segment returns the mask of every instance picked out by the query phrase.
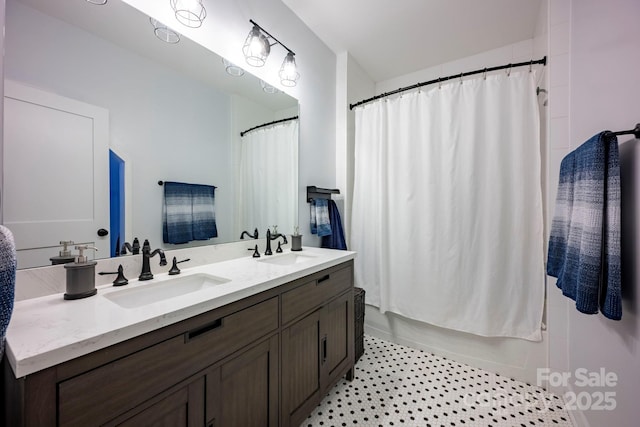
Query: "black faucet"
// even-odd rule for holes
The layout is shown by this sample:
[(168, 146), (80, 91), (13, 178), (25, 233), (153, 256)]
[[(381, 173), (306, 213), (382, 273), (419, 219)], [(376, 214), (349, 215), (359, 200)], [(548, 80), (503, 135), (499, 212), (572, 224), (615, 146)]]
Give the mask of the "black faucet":
[(167, 263), (163, 250), (158, 248), (151, 252), (150, 244), (147, 238), (144, 242), (142, 249), (142, 260), (143, 260), (141, 273), (139, 277), (139, 281), (149, 280), (153, 279), (153, 275), (151, 271), (149, 259), (158, 254), (160, 255), (160, 266), (165, 266)]
[(127, 249), (134, 255), (136, 255), (140, 253), (140, 246), (138, 238), (134, 238), (133, 243), (133, 244), (126, 242), (122, 245), (122, 249), (120, 253), (123, 255), (127, 254)]
[(180, 270), (177, 265), (177, 264), (190, 261), (190, 259), (189, 258), (179, 261), (178, 262), (176, 257), (173, 257), (173, 261), (172, 266), (168, 273), (170, 275), (175, 275), (180, 274)]
[(243, 231), (240, 237), (240, 239), (244, 239), (244, 237), (245, 235), (253, 239), (258, 239), (259, 237), (259, 233), (257, 228), (255, 228), (253, 235), (249, 234), (249, 232), (245, 230), (246, 231)]
[[(283, 241), (283, 245), (288, 243), (286, 236), (282, 234), (278, 233), (276, 233), (272, 235), (270, 229), (267, 230), (266, 245), (266, 249), (264, 253), (264, 255), (272, 255), (271, 245), (271, 241), (279, 238), (282, 237)], [(283, 252), (279, 244), (278, 249), (279, 247), (279, 252)]]
[(120, 263), (117, 272), (98, 272), (99, 275), (104, 275), (117, 274), (117, 278), (113, 281), (113, 286), (123, 286), (128, 284), (128, 279), (124, 276), (123, 267)]

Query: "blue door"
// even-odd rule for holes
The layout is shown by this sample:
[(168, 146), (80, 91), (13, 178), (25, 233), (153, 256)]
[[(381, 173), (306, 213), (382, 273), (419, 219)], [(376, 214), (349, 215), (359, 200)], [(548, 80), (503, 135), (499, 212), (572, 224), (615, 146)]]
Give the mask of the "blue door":
[(111, 150), (109, 150), (110, 184), (110, 242), (110, 256), (113, 257), (119, 252), (118, 248), (124, 243), (125, 223), (125, 201), (124, 174), (125, 161)]

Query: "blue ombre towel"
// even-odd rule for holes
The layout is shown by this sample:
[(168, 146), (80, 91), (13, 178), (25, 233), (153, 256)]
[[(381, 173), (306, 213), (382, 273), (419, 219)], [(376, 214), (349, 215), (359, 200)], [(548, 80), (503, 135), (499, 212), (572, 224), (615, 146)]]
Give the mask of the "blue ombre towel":
[(216, 223), (214, 206), (215, 198), (215, 187), (206, 185), (200, 185), (192, 184), (192, 207), (193, 229), (193, 240), (205, 240), (218, 236)]
[(206, 240), (217, 236), (217, 229), (215, 217), (215, 187), (211, 186), (173, 182), (164, 182), (163, 230), (163, 243), (178, 244), (186, 243), (195, 240)]
[(310, 226), (312, 234), (316, 234), (320, 237), (331, 235), (332, 232), (329, 214), (329, 200), (325, 199), (313, 199), (311, 203), (311, 215)]
[(560, 167), (560, 177), (554, 218), (552, 224), (548, 250), (547, 273), (558, 278), (557, 285), (565, 295), (575, 300), (577, 309), (583, 313), (594, 314), (600, 309), (605, 316), (614, 320), (620, 320), (622, 314), (621, 293), (620, 192), (620, 170), (617, 137), (603, 132), (594, 136), (564, 158)]
[(4, 350), (6, 330), (10, 322), (13, 310), (14, 302), (15, 285), (17, 262), (15, 245), (13, 236), (10, 230), (0, 224), (0, 358), (2, 357)]

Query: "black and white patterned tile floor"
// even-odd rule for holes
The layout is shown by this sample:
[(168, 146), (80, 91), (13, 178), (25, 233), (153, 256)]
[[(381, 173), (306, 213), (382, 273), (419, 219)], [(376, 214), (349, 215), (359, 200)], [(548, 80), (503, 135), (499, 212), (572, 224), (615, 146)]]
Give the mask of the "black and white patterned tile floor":
[(315, 427), (320, 426), (478, 426), (508, 427), (519, 426), (573, 426), (559, 398), (538, 387), (448, 360), (423, 351), (413, 349), (365, 335), (365, 352), (356, 365), (355, 379), (351, 382), (342, 379), (301, 426)]

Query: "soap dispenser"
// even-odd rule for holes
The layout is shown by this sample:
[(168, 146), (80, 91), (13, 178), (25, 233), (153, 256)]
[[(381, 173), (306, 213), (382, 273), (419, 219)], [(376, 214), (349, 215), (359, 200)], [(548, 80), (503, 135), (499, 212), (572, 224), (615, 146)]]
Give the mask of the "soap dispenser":
[(79, 255), (75, 259), (73, 263), (64, 264), (66, 271), (66, 292), (64, 295), (64, 300), (71, 300), (85, 298), (96, 294), (97, 290), (95, 287), (95, 267), (97, 262), (88, 260), (83, 251), (88, 249), (99, 250), (93, 246), (83, 245), (79, 245), (74, 248), (79, 251)]
[(75, 243), (72, 241), (60, 241), (60, 245), (64, 248), (60, 251), (58, 256), (51, 257), (50, 260), (52, 263), (52, 265), (64, 264), (69, 263), (74, 261), (75, 257), (68, 248), (69, 245), (73, 245)]

